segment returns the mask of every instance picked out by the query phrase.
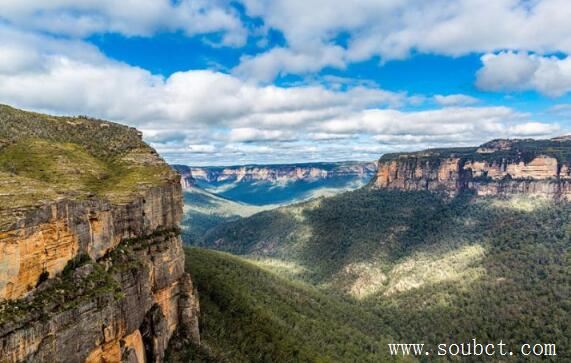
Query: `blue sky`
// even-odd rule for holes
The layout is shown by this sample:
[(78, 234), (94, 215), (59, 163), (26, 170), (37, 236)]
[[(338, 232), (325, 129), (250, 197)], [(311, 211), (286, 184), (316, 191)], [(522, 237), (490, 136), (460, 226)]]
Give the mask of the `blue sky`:
[(237, 0), (128, 0), (118, 3), (110, 0), (58, 1), (21, 0), (7, 1), (0, 16), (0, 101), (17, 107), (56, 114), (88, 114), (137, 127), (168, 161), (196, 165), (206, 165), (376, 159), (383, 153), (439, 146), (474, 145), (498, 137), (549, 137), (568, 132), (571, 113), (571, 38), (571, 8), (562, 0), (495, 0), (429, 0), (421, 2), (408, 0), (361, 0), (333, 5), (325, 0)]

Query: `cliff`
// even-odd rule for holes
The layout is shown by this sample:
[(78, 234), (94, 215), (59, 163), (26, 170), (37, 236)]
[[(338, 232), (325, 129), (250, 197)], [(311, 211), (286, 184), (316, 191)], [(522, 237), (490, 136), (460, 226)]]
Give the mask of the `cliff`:
[(307, 163), (299, 164), (255, 165), (220, 167), (191, 167), (192, 174), (195, 179), (209, 182), (246, 181), (268, 181), (272, 182), (287, 181), (315, 181), (321, 179), (349, 176), (361, 177), (368, 176), (372, 176), (376, 170), (376, 163), (360, 162), (341, 162), (337, 163)]
[(178, 226), (182, 215), (182, 204), (180, 178), (142, 139), (137, 130), (109, 122), (86, 118), (55, 117), (17, 110), (7, 106), (0, 107), (0, 362), (161, 362), (170, 337), (176, 332), (186, 339), (198, 341), (198, 304), (190, 276), (184, 272), (184, 258)]
[(192, 173), (191, 167), (184, 165), (172, 165), (173, 168), (180, 174), (181, 178), (181, 185), (183, 189), (189, 189), (195, 185), (196, 181)]
[(571, 200), (571, 140), (567, 137), (559, 137), (548, 140), (518, 139), (509, 140), (505, 139), (493, 140), (478, 147), (468, 148), (433, 149), (418, 152), (383, 155), (378, 164), (378, 171), (371, 184), (374, 188), (440, 191), (453, 195), (466, 190), (473, 190), (478, 195), (491, 195), (498, 196), (522, 193)]

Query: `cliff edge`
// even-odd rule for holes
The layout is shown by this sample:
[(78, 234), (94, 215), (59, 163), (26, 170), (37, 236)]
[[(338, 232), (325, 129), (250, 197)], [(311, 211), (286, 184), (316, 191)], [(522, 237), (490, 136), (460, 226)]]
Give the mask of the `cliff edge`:
[(178, 225), (182, 215), (180, 176), (167, 165), (154, 150), (143, 142), (138, 130), (109, 122), (83, 117), (56, 117), (23, 111), (0, 105), (0, 362), (162, 362), (169, 339), (175, 332), (198, 343), (198, 303), (190, 276), (184, 272), (184, 258)]
[(476, 147), (440, 149), (432, 149), (416, 152), (383, 155), (380, 159), (377, 173), (370, 184), (374, 188), (440, 191), (453, 195), (466, 190), (473, 190), (478, 195), (487, 195), (502, 196), (514, 194), (526, 194), (571, 200), (571, 138), (564, 136), (546, 140), (522, 139), (497, 139)]

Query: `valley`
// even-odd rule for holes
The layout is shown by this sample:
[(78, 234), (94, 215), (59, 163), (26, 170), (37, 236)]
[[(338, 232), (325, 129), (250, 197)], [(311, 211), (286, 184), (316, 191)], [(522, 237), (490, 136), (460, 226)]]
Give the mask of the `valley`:
[(280, 165), (264, 165), (221, 167), (193, 167), (182, 165), (173, 166), (181, 175), (184, 197), (183, 238), (187, 244), (196, 244), (211, 229), (222, 223), (237, 220), (265, 210), (269, 210), (315, 198), (330, 196), (361, 187), (369, 182), (376, 171), (376, 164), (365, 162), (339, 162), (337, 163), (315, 163)]
[[(353, 316), (362, 316), (371, 323), (357, 328), (361, 334), (375, 337), (375, 341), (421, 341), (433, 347), (440, 343), (468, 342), (473, 338), (508, 342), (514, 346), (530, 341), (557, 341), (559, 360), (569, 356), (571, 263), (569, 245), (571, 238), (571, 208), (566, 199), (567, 176), (562, 174), (537, 175), (533, 160), (544, 157), (542, 150), (534, 146), (531, 150), (519, 146), (508, 160), (503, 149), (496, 160), (492, 152), (485, 155), (487, 165), (505, 171), (502, 177), (487, 175), (477, 178), (466, 176), (440, 171), (448, 165), (435, 158), (410, 161), (409, 156), (382, 156), (378, 175), (366, 187), (325, 198), (319, 198), (260, 212), (248, 217), (222, 223), (209, 230), (197, 246), (233, 254), (217, 254), (199, 249), (186, 250), (190, 261), (204, 255), (217, 260), (206, 269), (189, 267), (200, 281), (239, 279), (246, 275), (240, 268), (226, 268), (237, 263), (249, 267), (251, 275), (274, 279), (276, 286), (291, 284), (302, 287), (306, 294), (321, 294), (326, 301), (335, 301)], [(260, 319), (277, 319), (288, 310), (278, 306), (289, 298), (276, 293), (256, 297), (257, 278), (248, 277), (238, 290), (227, 287), (223, 296), (217, 295), (205, 301), (206, 308), (223, 313), (224, 299), (240, 297), (253, 299), (251, 305), (269, 298), (270, 306), (260, 310), (269, 314), (262, 318), (255, 312), (245, 313), (254, 325)], [(318, 352), (350, 352), (353, 345), (350, 339), (339, 339), (335, 348), (327, 345), (337, 323), (325, 317), (326, 309), (317, 309), (318, 321), (332, 325), (322, 331), (312, 328), (312, 341), (320, 341)], [(204, 338), (213, 345), (213, 350), (255, 352), (275, 358), (279, 351), (264, 351), (260, 345), (236, 336), (223, 341), (215, 334)], [(386, 348), (374, 345), (370, 350), (359, 348), (353, 357), (327, 355), (313, 358), (309, 361), (387, 361)], [(534, 145), (549, 145), (559, 170), (565, 170), (568, 161), (564, 155), (571, 145), (561, 141), (540, 141)], [(480, 157), (474, 149), (462, 150), (457, 163), (465, 165)], [(294, 326), (311, 319), (312, 311), (304, 311), (285, 320)], [(413, 167), (410, 171), (390, 166), (393, 160), (404, 160), (407, 165), (425, 165), (421, 173)], [(397, 182), (380, 183), (391, 172), (398, 176)], [(447, 161), (457, 151), (451, 148), (442, 158)], [(431, 152), (418, 152), (423, 159)], [(235, 346), (239, 340), (248, 348)], [(385, 171), (385, 159), (390, 172)], [(280, 334), (279, 329), (268, 334)], [(296, 346), (304, 346), (302, 339)]]

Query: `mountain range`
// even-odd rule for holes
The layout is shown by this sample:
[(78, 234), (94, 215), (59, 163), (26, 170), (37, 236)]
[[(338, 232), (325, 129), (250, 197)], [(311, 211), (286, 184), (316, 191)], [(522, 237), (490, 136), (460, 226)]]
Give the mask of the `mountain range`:
[(183, 178), (188, 186), (194, 185), (223, 197), (239, 202), (255, 205), (286, 204), (324, 195), (332, 195), (340, 191), (354, 189), (366, 184), (375, 173), (377, 169), (376, 163), (372, 162), (351, 162), (321, 163), (281, 164), (271, 165), (248, 165), (221, 167), (192, 167), (177, 165), (172, 166), (177, 170), (182, 172)]

